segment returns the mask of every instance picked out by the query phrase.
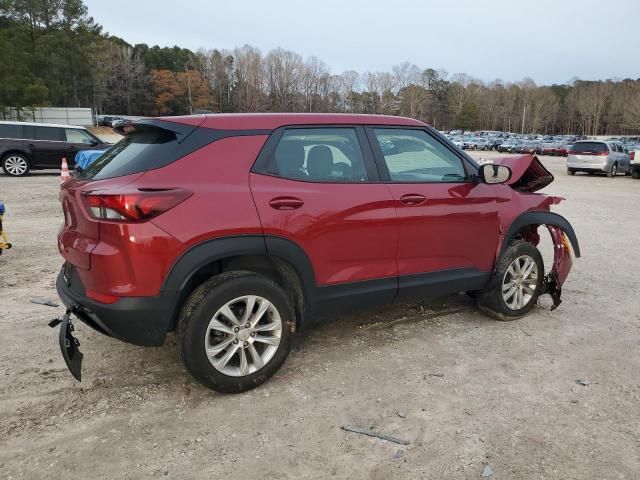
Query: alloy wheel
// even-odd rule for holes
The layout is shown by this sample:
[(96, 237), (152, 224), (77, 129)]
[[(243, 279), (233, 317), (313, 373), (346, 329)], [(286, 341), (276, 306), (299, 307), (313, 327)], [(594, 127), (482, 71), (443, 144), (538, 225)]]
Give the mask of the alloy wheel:
[(503, 279), (502, 288), (502, 293), (503, 299), (508, 308), (515, 311), (520, 310), (527, 306), (533, 297), (538, 281), (538, 268), (534, 259), (528, 255), (524, 255), (515, 259), (508, 267)]
[(28, 164), (26, 160), (22, 157), (17, 155), (11, 155), (4, 159), (4, 168), (9, 175), (15, 176), (19, 176), (23, 175), (27, 172), (28, 168)]
[(233, 299), (221, 307), (213, 316), (209, 323), (205, 336), (205, 351), (210, 362), (217, 370), (225, 375), (237, 377), (245, 376), (256, 372), (266, 365), (274, 356), (280, 344), (282, 332), (282, 321), (279, 313), (275, 306), (267, 299), (259, 296), (248, 295)]

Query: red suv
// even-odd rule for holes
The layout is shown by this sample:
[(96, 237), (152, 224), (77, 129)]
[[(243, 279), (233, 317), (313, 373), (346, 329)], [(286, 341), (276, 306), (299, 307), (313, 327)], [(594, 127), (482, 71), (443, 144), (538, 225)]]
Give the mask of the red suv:
[[(356, 308), (462, 292), (472, 293), (481, 309), (501, 321), (519, 318), (532, 309), (541, 294), (550, 293), (556, 307), (560, 302), (560, 289), (571, 267), (571, 248), (580, 256), (576, 235), (566, 220), (548, 209), (561, 199), (533, 193), (554, 179), (535, 157), (525, 156), (480, 166), (435, 130), (419, 121), (400, 117), (328, 114), (230, 114), (147, 119), (124, 127), (126, 136), (93, 164), (63, 185), (61, 195), (65, 221), (58, 238), (59, 249), (66, 261), (56, 283), (59, 294), (68, 309), (59, 332), (62, 353), (76, 379), (80, 377), (81, 354), (72, 333), (71, 314), (109, 336), (138, 345), (159, 346), (168, 332), (176, 330), (182, 358), (189, 372), (204, 385), (222, 392), (238, 392), (257, 386), (273, 375), (286, 359), (293, 334), (306, 318), (330, 315)], [(546, 225), (556, 246), (554, 263), (546, 276), (538, 245), (540, 225)]]

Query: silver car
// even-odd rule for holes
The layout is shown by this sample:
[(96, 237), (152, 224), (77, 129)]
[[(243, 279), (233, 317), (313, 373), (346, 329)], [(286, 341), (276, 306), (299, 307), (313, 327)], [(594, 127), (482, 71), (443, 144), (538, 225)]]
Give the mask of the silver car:
[(586, 172), (591, 173), (602, 172), (607, 173), (607, 177), (613, 177), (620, 173), (631, 174), (631, 168), (629, 154), (625, 150), (620, 142), (614, 141), (607, 141), (586, 140), (575, 142), (567, 155), (567, 173), (572, 176), (577, 172)]

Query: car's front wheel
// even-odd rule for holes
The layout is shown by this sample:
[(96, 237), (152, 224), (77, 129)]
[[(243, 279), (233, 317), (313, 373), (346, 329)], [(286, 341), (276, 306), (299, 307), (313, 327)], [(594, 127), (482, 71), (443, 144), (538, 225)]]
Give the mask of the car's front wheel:
[(30, 167), (29, 161), (24, 155), (15, 153), (11, 153), (6, 156), (2, 159), (2, 168), (5, 174), (9, 176), (19, 177), (27, 175), (29, 173)]
[(178, 327), (179, 345), (183, 361), (187, 369), (200, 383), (218, 392), (235, 393), (249, 390), (268, 380), (282, 365), (289, 352), (295, 317), (291, 303), (283, 289), (268, 278), (252, 272), (234, 271), (214, 276), (194, 291), (187, 300), (182, 310)]
[(502, 321), (508, 321), (523, 317), (534, 307), (542, 290), (544, 273), (544, 265), (542, 257), (538, 249), (532, 244), (523, 240), (515, 240), (504, 250), (498, 262), (493, 276), (488, 286), (476, 295), (477, 303), (480, 309), (492, 317)]
[(614, 163), (611, 168), (607, 173), (607, 176), (610, 178), (615, 178), (615, 177), (617, 174), (618, 168), (617, 163)]
[(567, 170), (567, 174), (570, 175), (575, 175), (576, 171), (574, 169), (568, 168)]

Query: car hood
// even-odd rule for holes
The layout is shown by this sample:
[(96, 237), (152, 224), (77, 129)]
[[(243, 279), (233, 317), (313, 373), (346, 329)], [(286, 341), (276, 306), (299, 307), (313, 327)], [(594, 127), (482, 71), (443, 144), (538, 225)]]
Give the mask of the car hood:
[(516, 190), (526, 192), (534, 192), (542, 189), (550, 184), (554, 179), (553, 175), (546, 169), (536, 156), (528, 155), (524, 155), (516, 157), (506, 157), (493, 160), (492, 163), (508, 166), (512, 171), (512, 175), (507, 184)]

